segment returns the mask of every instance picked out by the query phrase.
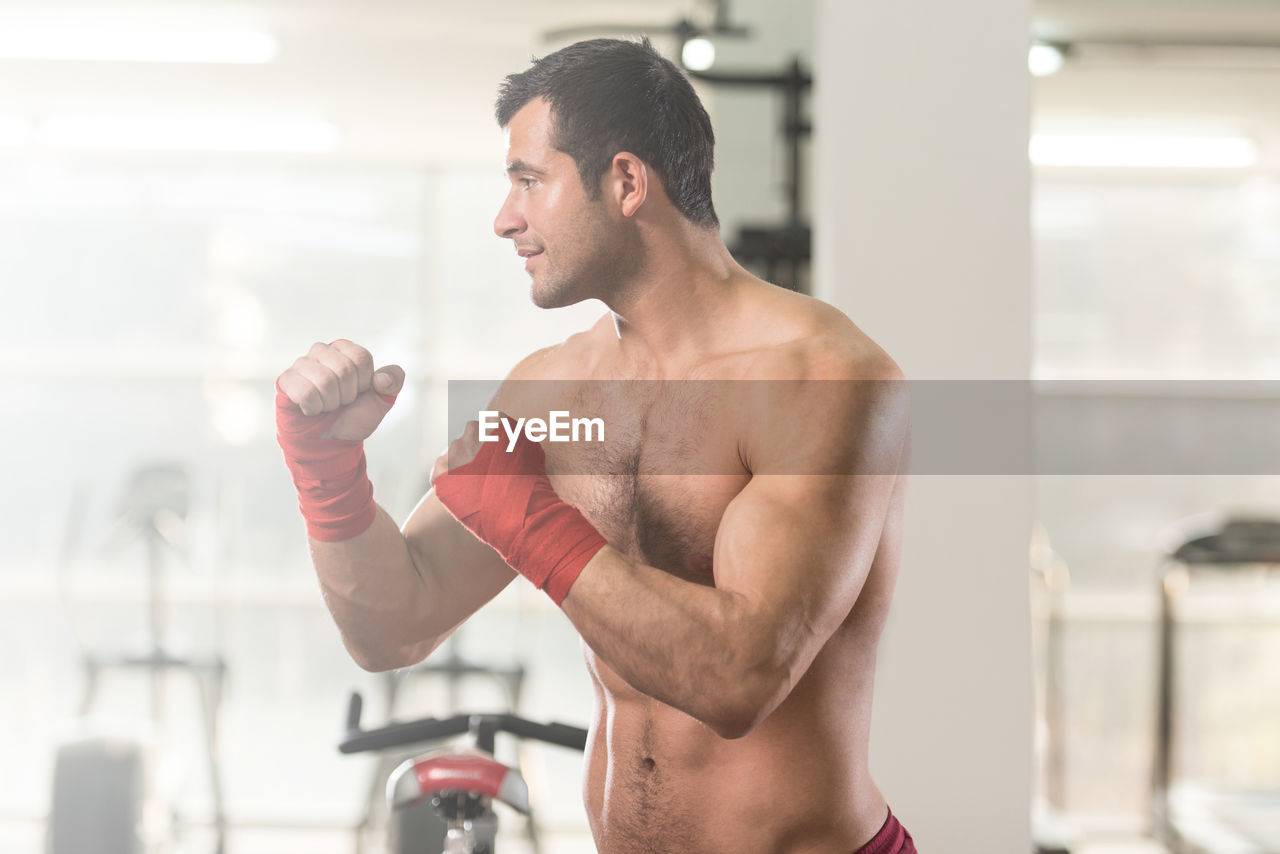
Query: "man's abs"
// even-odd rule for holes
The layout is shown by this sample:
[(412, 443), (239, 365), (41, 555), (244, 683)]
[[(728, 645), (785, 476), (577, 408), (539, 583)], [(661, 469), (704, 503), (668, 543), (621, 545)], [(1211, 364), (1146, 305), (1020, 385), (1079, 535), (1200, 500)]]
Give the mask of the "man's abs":
[[(881, 828), (887, 806), (866, 770), (872, 661), (861, 666), (848, 660), (854, 649), (826, 649), (774, 715), (742, 739), (725, 740), (688, 715), (630, 689), (587, 649), (587, 660), (599, 701), (588, 749), (584, 783), (586, 807), (600, 854), (718, 852), (745, 854), (813, 854), (856, 850)], [(831, 640), (838, 647), (858, 644), (853, 636)], [(845, 676), (836, 682), (830, 669), (838, 663)]]

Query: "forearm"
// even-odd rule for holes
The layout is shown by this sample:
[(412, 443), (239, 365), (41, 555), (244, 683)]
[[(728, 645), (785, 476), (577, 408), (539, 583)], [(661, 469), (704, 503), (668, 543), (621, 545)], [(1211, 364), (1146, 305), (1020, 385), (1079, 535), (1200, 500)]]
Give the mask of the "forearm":
[(347, 650), (361, 667), (375, 672), (409, 665), (424, 658), (447, 634), (450, 627), (432, 626), (428, 605), (434, 598), (429, 589), (430, 576), (420, 571), (412, 559), (404, 536), (389, 515), (379, 507), (373, 525), (353, 539), (329, 543), (309, 537), (310, 551), (325, 602), (340, 631)]
[[(434, 486), (441, 504), (468, 530), (561, 606), (597, 656), (639, 691), (689, 714), (725, 737), (737, 737), (749, 731), (780, 702), (785, 683), (770, 618), (747, 597), (729, 590), (693, 584), (631, 559), (611, 547), (578, 509), (560, 499), (546, 476), (543, 452), (537, 442), (518, 441), (513, 452), (501, 452), (492, 444), (480, 448), (474, 421), (436, 462)], [(463, 462), (448, 469), (449, 454), (456, 454)]]
[(749, 600), (740, 594), (687, 582), (660, 570), (632, 560), (613, 548), (605, 547), (587, 564), (561, 607), (594, 653), (638, 691), (678, 709), (708, 725), (723, 737), (737, 737), (751, 730), (785, 695), (788, 673), (755, 618)]

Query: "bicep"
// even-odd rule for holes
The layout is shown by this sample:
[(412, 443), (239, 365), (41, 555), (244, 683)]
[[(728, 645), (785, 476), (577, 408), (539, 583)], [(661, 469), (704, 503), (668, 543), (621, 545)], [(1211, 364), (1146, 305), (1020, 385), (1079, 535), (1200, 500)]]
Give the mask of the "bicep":
[(776, 654), (803, 670), (852, 609), (869, 575), (900, 478), (909, 420), (904, 387), (895, 381), (802, 386), (773, 411), (787, 416), (757, 420), (748, 450), (754, 477), (727, 507), (717, 534), (715, 565), (717, 587), (738, 594), (751, 626), (778, 647)]
[(876, 551), (895, 486), (895, 475), (839, 475), (757, 475), (726, 509), (717, 535), (714, 562), (717, 588), (739, 596), (758, 632), (776, 646), (776, 653), (800, 664), (803, 670), (852, 609), (866, 581)]

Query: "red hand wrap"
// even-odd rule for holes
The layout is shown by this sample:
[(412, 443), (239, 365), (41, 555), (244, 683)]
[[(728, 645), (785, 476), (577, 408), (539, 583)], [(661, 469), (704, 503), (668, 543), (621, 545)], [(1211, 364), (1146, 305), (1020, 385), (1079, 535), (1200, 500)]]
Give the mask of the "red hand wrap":
[(434, 483), (436, 495), (449, 512), (481, 540), (495, 548), (510, 566), (561, 605), (586, 564), (607, 542), (578, 509), (563, 501), (555, 492), (546, 474), (544, 453), (540, 445), (520, 434), (514, 449), (508, 453), (501, 442), (484, 442), (473, 461), (438, 476)]
[[(358, 536), (371, 526), (376, 516), (371, 484), (366, 473), (366, 462), (362, 442), (321, 438), (343, 409), (315, 416), (306, 416), (277, 385), (276, 406), (277, 438), (298, 493), (299, 506), (305, 521), (308, 534), (314, 539), (327, 542), (338, 542)], [(394, 401), (394, 396), (381, 395), (388, 402)]]

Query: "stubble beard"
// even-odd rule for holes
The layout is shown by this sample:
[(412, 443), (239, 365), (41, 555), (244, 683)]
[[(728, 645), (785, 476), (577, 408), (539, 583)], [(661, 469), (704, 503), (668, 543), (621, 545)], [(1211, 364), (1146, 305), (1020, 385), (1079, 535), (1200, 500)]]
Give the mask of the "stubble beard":
[(544, 260), (541, 278), (535, 275), (530, 286), (530, 297), (535, 306), (546, 309), (569, 306), (587, 299), (596, 298), (608, 303), (622, 293), (643, 269), (643, 251), (633, 229), (613, 225), (602, 215), (588, 208), (586, 214), (567, 231), (569, 236), (560, 242), (564, 252), (569, 246), (579, 250), (575, 257), (553, 259), (550, 252)]

